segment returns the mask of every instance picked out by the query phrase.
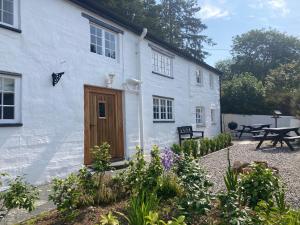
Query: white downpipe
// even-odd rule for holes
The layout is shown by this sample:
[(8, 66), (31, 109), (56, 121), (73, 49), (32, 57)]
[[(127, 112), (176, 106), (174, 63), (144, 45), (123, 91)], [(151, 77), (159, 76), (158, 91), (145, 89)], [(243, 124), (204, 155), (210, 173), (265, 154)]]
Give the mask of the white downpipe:
[(142, 58), (141, 51), (142, 42), (147, 34), (147, 28), (143, 28), (143, 31), (139, 38), (137, 45), (137, 56), (138, 74), (138, 80), (142, 81), (141, 82), (139, 85), (139, 126), (139, 130), (140, 146), (143, 150), (144, 148), (144, 130), (143, 111), (143, 89), (142, 80), (143, 82), (142, 73), (142, 61), (141, 56)]

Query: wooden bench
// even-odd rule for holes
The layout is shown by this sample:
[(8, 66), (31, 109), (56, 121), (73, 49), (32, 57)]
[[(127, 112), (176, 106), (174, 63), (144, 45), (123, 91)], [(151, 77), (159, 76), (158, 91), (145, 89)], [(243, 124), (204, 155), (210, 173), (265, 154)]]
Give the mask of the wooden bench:
[(270, 134), (265, 137), (264, 135), (259, 135), (253, 136), (254, 139), (259, 140), (265, 139), (266, 140), (273, 140), (277, 137), (279, 136), (276, 134)]
[[(192, 127), (193, 126), (183, 126), (181, 127), (177, 127), (177, 129), (179, 137), (179, 143), (181, 146), (182, 142), (182, 141), (190, 139), (199, 139), (204, 137), (204, 131), (194, 131)], [(194, 136), (194, 133), (197, 133), (201, 135), (199, 136)]]
[(297, 140), (300, 140), (300, 136), (288, 136), (290, 137), (285, 137), (283, 138), (285, 142), (291, 150), (294, 150), (293, 146), (289, 143)]

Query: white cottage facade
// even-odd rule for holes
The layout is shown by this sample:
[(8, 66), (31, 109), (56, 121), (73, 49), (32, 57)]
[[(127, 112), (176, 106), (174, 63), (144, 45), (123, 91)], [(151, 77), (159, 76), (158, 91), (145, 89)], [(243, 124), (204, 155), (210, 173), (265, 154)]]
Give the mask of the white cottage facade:
[[(204, 63), (198, 61), (147, 33), (147, 29), (141, 29), (125, 21), (103, 8), (94, 0), (0, 0), (0, 172), (7, 172), (13, 175), (26, 174), (29, 181), (33, 183), (41, 183), (49, 180), (54, 176), (62, 177), (86, 164), (90, 163), (89, 147), (100, 141), (111, 141), (113, 158), (117, 160), (126, 159), (133, 155), (136, 145), (142, 145), (147, 154), (154, 143), (164, 147), (178, 142), (177, 126), (192, 125), (195, 130), (203, 130), (206, 137), (214, 136), (220, 132), (220, 100), (219, 71)], [(59, 81), (57, 75), (63, 73)]]

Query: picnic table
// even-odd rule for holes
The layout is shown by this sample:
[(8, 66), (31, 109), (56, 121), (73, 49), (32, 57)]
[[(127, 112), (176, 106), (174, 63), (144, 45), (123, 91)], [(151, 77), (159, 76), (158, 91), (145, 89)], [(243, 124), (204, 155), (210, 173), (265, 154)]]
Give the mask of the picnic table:
[[(263, 128), (263, 129), (265, 133), (262, 135), (253, 136), (255, 137), (253, 138), (260, 140), (259, 144), (257, 145), (256, 149), (260, 148), (264, 141), (269, 140), (273, 141), (273, 146), (275, 147), (279, 141), (281, 144), (282, 145), (284, 141), (290, 149), (293, 150), (294, 150), (293, 146), (289, 143), (292, 141), (297, 140), (295, 139), (300, 139), (300, 135), (299, 131), (300, 127), (281, 127), (279, 128)], [(289, 136), (288, 133), (289, 133), (292, 132), (296, 133), (296, 136)]]
[(255, 124), (251, 125), (241, 125), (242, 129), (238, 130), (239, 133), (240, 131), (239, 139), (241, 138), (244, 133), (250, 133), (254, 135), (256, 135), (262, 132), (263, 132), (263, 128), (268, 128), (272, 125), (270, 124)]

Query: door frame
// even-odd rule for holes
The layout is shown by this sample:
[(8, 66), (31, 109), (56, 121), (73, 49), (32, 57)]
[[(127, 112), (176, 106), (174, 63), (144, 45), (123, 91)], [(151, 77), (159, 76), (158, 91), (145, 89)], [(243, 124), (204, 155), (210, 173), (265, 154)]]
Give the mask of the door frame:
[(90, 152), (90, 148), (93, 146), (90, 146), (90, 104), (89, 97), (91, 93), (98, 94), (105, 94), (114, 95), (115, 99), (116, 116), (117, 122), (116, 121), (117, 129), (117, 142), (118, 150), (123, 153), (122, 154), (122, 158), (118, 159), (112, 159), (112, 161), (115, 160), (122, 160), (125, 158), (124, 131), (124, 125), (123, 120), (124, 116), (123, 111), (123, 91), (121, 90), (102, 87), (90, 85), (84, 85), (84, 164), (89, 166), (92, 162)]

